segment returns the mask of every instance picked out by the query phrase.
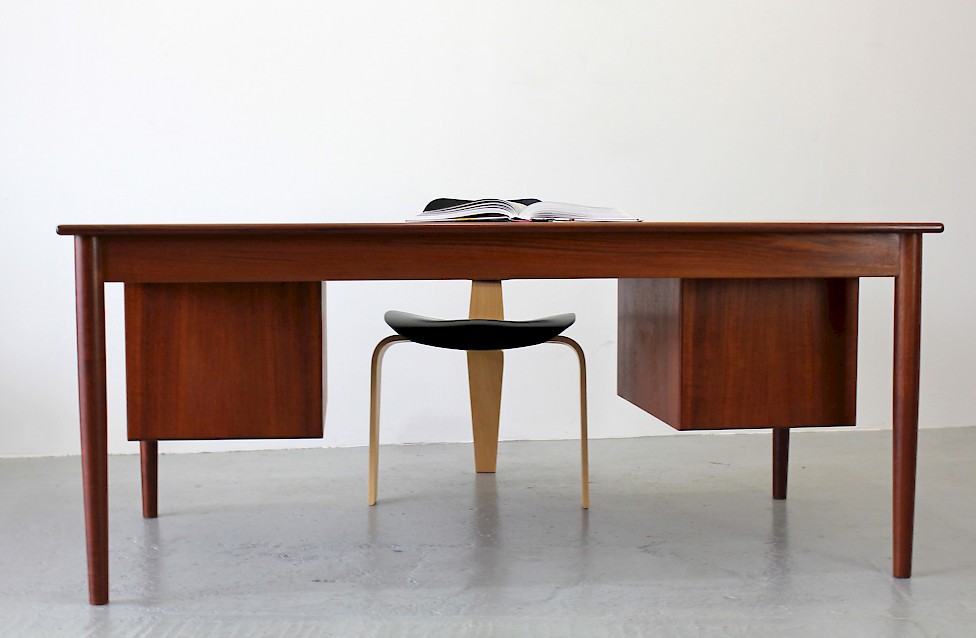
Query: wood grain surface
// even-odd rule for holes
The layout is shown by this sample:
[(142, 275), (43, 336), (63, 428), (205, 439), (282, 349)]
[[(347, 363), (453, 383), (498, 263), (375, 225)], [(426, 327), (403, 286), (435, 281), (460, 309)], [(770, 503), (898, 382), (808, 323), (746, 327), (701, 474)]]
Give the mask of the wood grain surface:
[(62, 226), (58, 232), (83, 235), (98, 234), (101, 246), (103, 275), (106, 281), (147, 282), (266, 281), (421, 279), (458, 279), (481, 280), (517, 278), (642, 277), (817, 277), (896, 276), (898, 268), (898, 232), (940, 232), (941, 224), (804, 224), (528, 223), (462, 224), (368, 224), (217, 226)]
[(621, 396), (680, 430), (854, 425), (855, 415), (857, 313), (857, 279), (644, 279), (620, 281), (618, 295), (618, 390)]
[(145, 440), (321, 437), (323, 432), (321, 284), (317, 282), (296, 283), (126, 284), (125, 302), (128, 426), (130, 440)]

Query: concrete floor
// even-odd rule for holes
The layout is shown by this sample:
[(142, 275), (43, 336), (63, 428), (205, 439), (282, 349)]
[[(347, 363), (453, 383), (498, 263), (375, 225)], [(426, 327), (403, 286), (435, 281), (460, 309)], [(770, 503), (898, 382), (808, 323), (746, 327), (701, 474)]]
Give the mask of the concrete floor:
[(773, 502), (769, 495), (770, 434), (700, 435), (591, 442), (592, 510), (580, 510), (576, 442), (502, 443), (498, 475), (474, 475), (470, 445), (386, 446), (381, 452), (380, 503), (367, 508), (365, 448), (171, 455), (161, 457), (160, 519), (145, 522), (140, 515), (137, 457), (111, 457), (111, 605), (93, 608), (87, 605), (79, 462), (78, 458), (0, 459), (0, 636), (493, 636), (976, 636), (976, 462), (976, 427), (921, 432), (914, 578), (902, 581), (890, 577), (890, 432), (793, 432), (789, 502)]

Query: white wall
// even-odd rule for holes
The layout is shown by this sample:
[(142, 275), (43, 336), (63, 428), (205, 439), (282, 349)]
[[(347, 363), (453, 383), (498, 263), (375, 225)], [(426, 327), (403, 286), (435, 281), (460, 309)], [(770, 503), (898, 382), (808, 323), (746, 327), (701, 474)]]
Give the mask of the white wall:
[[(924, 427), (973, 425), (976, 403), (971, 368), (976, 358), (973, 245), (976, 205), (976, 5), (967, 0), (659, 1), (596, 0), (456, 2), (446, 0), (314, 2), (0, 0), (0, 266), (0, 456), (78, 452), (71, 240), (53, 234), (58, 223), (398, 221), (435, 196), (524, 196), (618, 206), (653, 220), (944, 220), (948, 232), (925, 239), (922, 417)], [(329, 405), (323, 446), (366, 444), (369, 352), (386, 331), (381, 312), (390, 307), (442, 315), (464, 315), (467, 292), (464, 282), (329, 283)], [(573, 331), (590, 356), (593, 436), (666, 434), (671, 430), (614, 396), (615, 285), (605, 281), (511, 283), (507, 287), (507, 312), (514, 318), (573, 309), (580, 317)], [(384, 442), (467, 440), (463, 355), (404, 346), (388, 355)], [(503, 438), (553, 438), (574, 436), (572, 359), (561, 348), (539, 349), (509, 354), (502, 427)], [(862, 281), (859, 424), (872, 429), (890, 426), (891, 281)], [(121, 289), (113, 284), (108, 293), (110, 451), (134, 451), (124, 434)], [(164, 451), (268, 446), (258, 443), (169, 444)]]

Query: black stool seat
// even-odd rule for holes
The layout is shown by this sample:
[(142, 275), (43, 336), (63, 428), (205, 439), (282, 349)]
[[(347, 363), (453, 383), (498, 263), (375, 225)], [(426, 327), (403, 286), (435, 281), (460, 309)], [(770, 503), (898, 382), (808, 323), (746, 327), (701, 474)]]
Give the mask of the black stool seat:
[(575, 322), (575, 314), (568, 313), (527, 321), (476, 319), (446, 320), (430, 318), (392, 309), (383, 315), (386, 323), (397, 333), (413, 342), (434, 347), (461, 350), (500, 350), (526, 347), (544, 343), (557, 336)]

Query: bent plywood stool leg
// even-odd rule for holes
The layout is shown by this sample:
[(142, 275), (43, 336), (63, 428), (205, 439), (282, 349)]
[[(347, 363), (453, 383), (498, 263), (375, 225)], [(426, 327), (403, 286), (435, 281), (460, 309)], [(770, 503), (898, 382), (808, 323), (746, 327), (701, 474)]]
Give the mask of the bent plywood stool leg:
[[(381, 399), (381, 382), (382, 360), (387, 349), (394, 344), (410, 340), (397, 334), (385, 338), (374, 349), (371, 366), (369, 461), (368, 505), (375, 505), (377, 501), (379, 434), (379, 423)], [(586, 375), (585, 359), (582, 349), (576, 341), (570, 338), (560, 335), (546, 342), (565, 345), (575, 352), (579, 360), (581, 458), (582, 508), (589, 509), (588, 445)]]
[(385, 338), (378, 343), (373, 353), (371, 367), (370, 414), (369, 461), (368, 504), (375, 505), (377, 498), (378, 458), (379, 446), (380, 383), (382, 358), (388, 348), (396, 343), (408, 341), (405, 337), (394, 335)]
[(568, 337), (561, 335), (552, 339), (547, 343), (563, 344), (573, 349), (579, 359), (580, 401), (580, 421), (581, 455), (582, 495), (582, 506), (585, 510), (589, 508), (588, 450), (587, 411), (586, 372), (585, 358), (582, 349), (576, 341)]
[[(483, 473), (494, 473), (496, 469), (504, 356), (501, 350), (467, 351), (470, 396), (476, 472)], [(501, 281), (472, 281), (469, 319), (504, 319), (502, 288)]]

